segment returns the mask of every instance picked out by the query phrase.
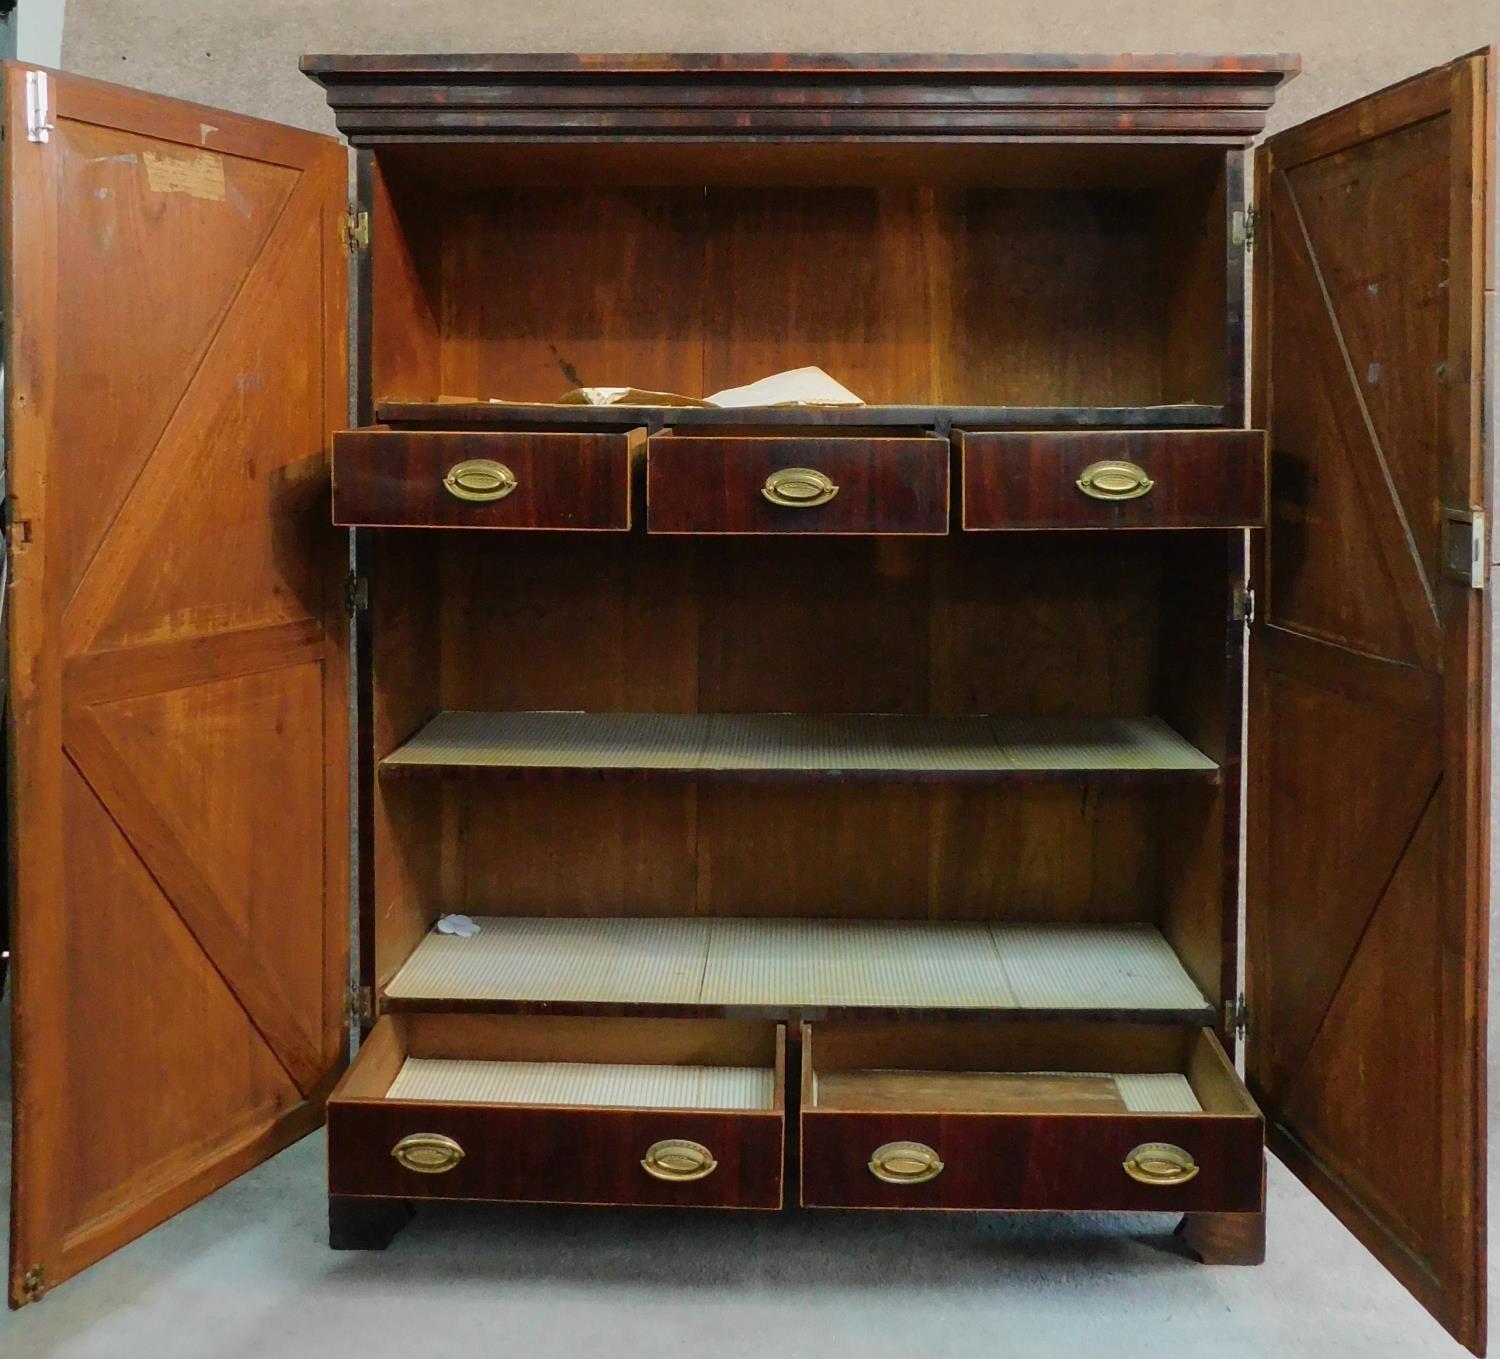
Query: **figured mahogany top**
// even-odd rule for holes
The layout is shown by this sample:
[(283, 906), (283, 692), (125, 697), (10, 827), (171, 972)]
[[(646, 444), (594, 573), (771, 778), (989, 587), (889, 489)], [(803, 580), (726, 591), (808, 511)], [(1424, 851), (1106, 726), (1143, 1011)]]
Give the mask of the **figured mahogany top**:
[(793, 140), (994, 140), (1014, 137), (1179, 139), (1244, 143), (1261, 130), (1278, 86), (1301, 68), (1291, 55), (829, 54), (720, 53), (652, 54), (532, 54), (316, 55), (303, 57), (300, 69), (325, 87), (340, 128), (357, 145), (419, 139), (508, 141)]
[(1247, 73), (1272, 73), (1280, 80), (1300, 71), (1300, 58), (1293, 54), (1132, 54), (983, 53), (967, 54), (858, 53), (734, 53), (594, 53), (410, 54), (312, 54), (301, 58), (301, 69), (315, 79), (374, 74), (395, 77), (443, 74), (458, 76), (499, 74), (620, 73), (690, 74), (701, 72), (890, 74), (913, 73), (1170, 75), (1177, 74), (1230, 78)]

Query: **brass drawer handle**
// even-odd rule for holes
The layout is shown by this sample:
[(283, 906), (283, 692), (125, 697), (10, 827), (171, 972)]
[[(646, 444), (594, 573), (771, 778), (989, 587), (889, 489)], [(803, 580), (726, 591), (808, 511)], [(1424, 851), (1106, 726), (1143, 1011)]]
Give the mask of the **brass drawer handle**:
[(650, 1145), (641, 1163), (643, 1169), (655, 1179), (671, 1182), (690, 1182), (704, 1179), (717, 1168), (717, 1162), (708, 1148), (698, 1143), (683, 1139), (666, 1139)]
[(913, 1185), (927, 1182), (937, 1177), (944, 1170), (944, 1164), (933, 1148), (918, 1142), (898, 1141), (882, 1145), (873, 1153), (868, 1165), (871, 1174), (883, 1182), (900, 1185)]
[(444, 477), (443, 485), (450, 494), (459, 499), (474, 502), (486, 502), (502, 499), (517, 488), (518, 482), (513, 472), (504, 464), (488, 459), (471, 459), (454, 464)]
[(1124, 1170), (1133, 1180), (1146, 1185), (1169, 1187), (1187, 1183), (1198, 1175), (1200, 1168), (1191, 1154), (1181, 1147), (1166, 1143), (1147, 1143), (1133, 1148), (1123, 1163)]
[(1076, 483), (1078, 489), (1091, 498), (1110, 501), (1130, 500), (1144, 496), (1153, 489), (1155, 482), (1141, 467), (1128, 461), (1108, 460), (1091, 464), (1082, 471)]
[(840, 488), (822, 472), (806, 468), (786, 468), (773, 472), (765, 481), (761, 493), (771, 504), (791, 508), (811, 508), (831, 501)]
[(441, 1134), (429, 1133), (414, 1133), (402, 1138), (393, 1148), (391, 1154), (404, 1168), (420, 1174), (443, 1174), (455, 1168), (465, 1155), (463, 1148), (454, 1140)]

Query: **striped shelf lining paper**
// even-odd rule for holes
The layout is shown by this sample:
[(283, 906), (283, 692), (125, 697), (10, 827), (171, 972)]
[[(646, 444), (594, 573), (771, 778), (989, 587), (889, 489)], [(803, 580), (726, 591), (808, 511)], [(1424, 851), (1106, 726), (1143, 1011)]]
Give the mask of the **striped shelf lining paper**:
[(462, 1000), (789, 1006), (907, 1006), (918, 1008), (1204, 1011), (1209, 1005), (1161, 934), (1151, 925), (1035, 925), (965, 922), (694, 918), (644, 919), (475, 917), (480, 931), (471, 938), (429, 933), (386, 989), (390, 999), (415, 1001)]
[(387, 987), (386, 995), (398, 999), (510, 1000), (603, 1003), (693, 1004), (699, 1000), (710, 938), (709, 921), (689, 919), (599, 919), (475, 917), (480, 932), (469, 938), (430, 931)]
[(1013, 1007), (1018, 1003), (988, 929), (983, 923), (934, 924), (851, 921), (717, 919), (712, 922), (713, 932), (701, 996), (702, 1003), (803, 1006)]
[(386, 1099), (431, 1102), (470, 1102), (581, 1107), (710, 1110), (771, 1110), (774, 1106), (774, 1073), (771, 1069), (610, 1063), (465, 1060), (408, 1057), (385, 1095)]
[(1115, 1074), (1112, 1078), (1129, 1113), (1191, 1113), (1202, 1112), (1202, 1106), (1186, 1076), (1180, 1073), (1147, 1073)]
[(956, 716), (747, 714), (743, 715), (444, 711), (380, 762), (389, 771), (460, 769), (629, 769), (705, 774), (747, 772), (996, 775), (1033, 773), (1146, 772), (1212, 777), (1219, 766), (1159, 718), (1031, 719)]

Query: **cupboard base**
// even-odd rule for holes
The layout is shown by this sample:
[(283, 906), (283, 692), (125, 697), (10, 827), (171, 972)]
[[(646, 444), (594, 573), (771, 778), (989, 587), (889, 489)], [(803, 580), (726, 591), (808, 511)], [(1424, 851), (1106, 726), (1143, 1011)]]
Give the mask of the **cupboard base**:
[(1265, 1213), (1263, 1209), (1255, 1213), (1222, 1213), (1202, 1212), (1185, 1214), (1176, 1231), (1192, 1254), (1203, 1264), (1251, 1266), (1263, 1264), (1266, 1255)]
[(329, 1247), (334, 1250), (384, 1250), (414, 1215), (414, 1210), (408, 1200), (330, 1195), (328, 1201)]

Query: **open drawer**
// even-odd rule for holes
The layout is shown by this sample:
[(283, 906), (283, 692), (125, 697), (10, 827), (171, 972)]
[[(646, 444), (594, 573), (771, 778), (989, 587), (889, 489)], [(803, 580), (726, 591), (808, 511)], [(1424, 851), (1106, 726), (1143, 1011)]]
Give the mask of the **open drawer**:
[(648, 530), (656, 534), (791, 534), (940, 535), (948, 533), (949, 495), (949, 441), (929, 436), (777, 435), (684, 435), (669, 431), (650, 438), (647, 467)]
[(941, 1024), (819, 1023), (803, 1027), (801, 1105), (801, 1198), (805, 1206), (952, 1209), (1139, 1210), (1254, 1212), (1263, 1204), (1263, 1129), (1261, 1116), (1211, 1031), (1172, 1027), (973, 1021)]
[(586, 1018), (415, 1013), (381, 1018), (328, 1102), (329, 1190), (336, 1195), (568, 1203), (777, 1209), (781, 1206), (784, 1129), (784, 1028), (778, 1025), (710, 1020)]
[(1110, 431), (954, 432), (961, 460), (964, 530), (1131, 528), (1251, 528), (1264, 526), (1266, 514), (1266, 435), (1258, 430), (1124, 430)]
[(610, 432), (433, 431), (368, 428), (337, 433), (333, 442), (333, 522), (345, 526), (453, 527), (499, 529), (625, 531), (631, 527), (633, 470), (645, 452), (645, 429)]

